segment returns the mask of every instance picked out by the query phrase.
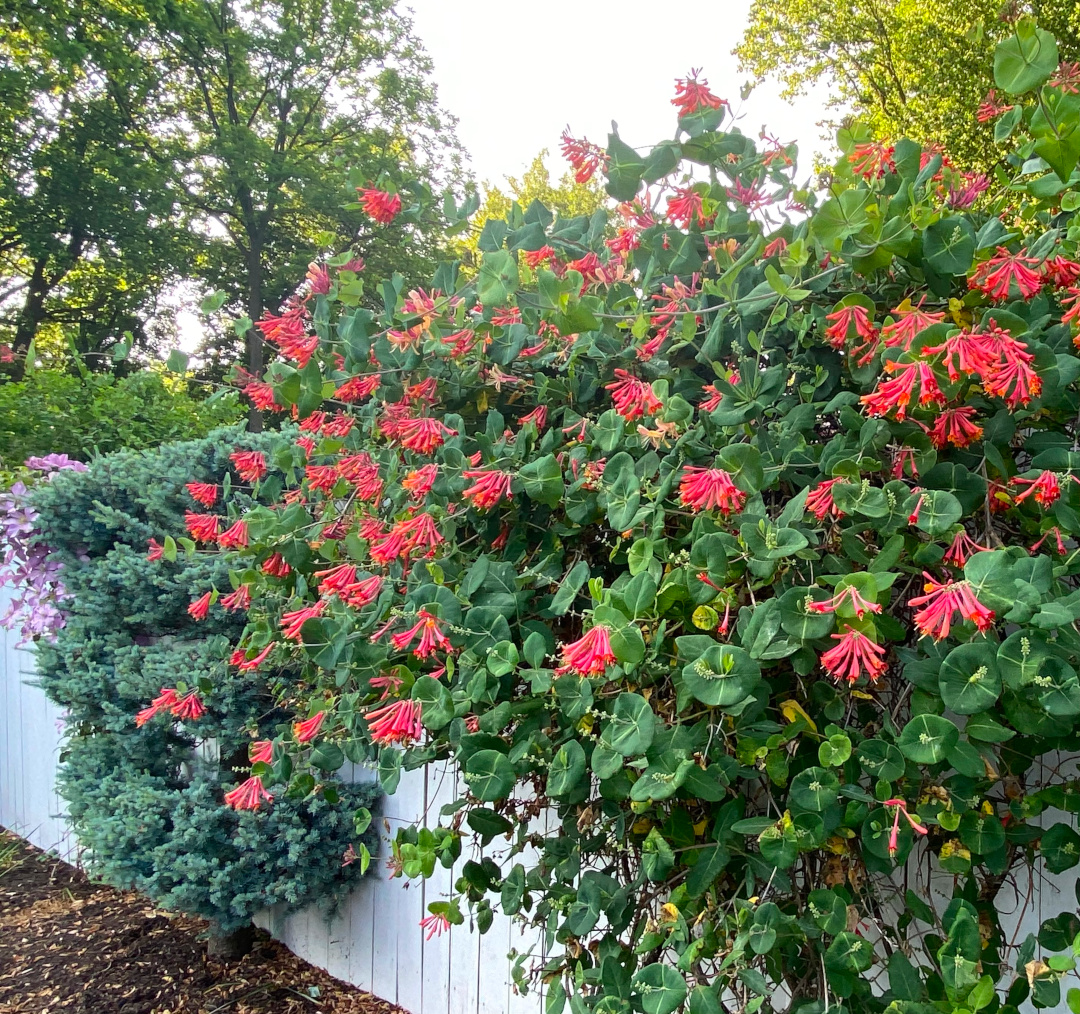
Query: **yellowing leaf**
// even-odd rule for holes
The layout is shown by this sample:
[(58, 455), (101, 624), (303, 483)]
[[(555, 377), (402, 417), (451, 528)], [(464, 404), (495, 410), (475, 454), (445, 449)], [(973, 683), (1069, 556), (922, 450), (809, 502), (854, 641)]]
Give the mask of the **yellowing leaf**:
[(787, 699), (780, 703), (780, 710), (789, 723), (793, 723), (801, 718), (805, 721), (809, 729), (813, 732), (817, 732), (817, 726), (797, 701), (793, 699)]
[(664, 904), (661, 908), (660, 919), (660, 923), (673, 923), (677, 921), (679, 917), (679, 910), (675, 905), (669, 902)]

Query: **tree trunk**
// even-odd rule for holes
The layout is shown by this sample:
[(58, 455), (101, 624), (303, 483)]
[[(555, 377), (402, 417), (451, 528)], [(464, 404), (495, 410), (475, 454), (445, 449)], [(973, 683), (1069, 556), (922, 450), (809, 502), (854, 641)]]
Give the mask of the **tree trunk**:
[(21, 380), (25, 372), (25, 354), (29, 349), (44, 318), (44, 304), (49, 288), (45, 273), (46, 259), (43, 257), (36, 260), (24, 304), (18, 318), (16, 332), (11, 347), (17, 358), (12, 374), (14, 379)]
[[(249, 230), (248, 261), (248, 290), (247, 313), (252, 323), (245, 336), (247, 370), (257, 378), (261, 378), (263, 370), (263, 335), (253, 323), (261, 317), (263, 310), (261, 248), (260, 238), (253, 230)], [(256, 433), (263, 431), (263, 421), (262, 414), (253, 404), (249, 411), (248, 426), (249, 432)]]
[(253, 925), (249, 925), (229, 933), (223, 933), (217, 925), (212, 925), (207, 940), (207, 956), (212, 959), (225, 960), (236, 960), (248, 954), (253, 946), (255, 929)]

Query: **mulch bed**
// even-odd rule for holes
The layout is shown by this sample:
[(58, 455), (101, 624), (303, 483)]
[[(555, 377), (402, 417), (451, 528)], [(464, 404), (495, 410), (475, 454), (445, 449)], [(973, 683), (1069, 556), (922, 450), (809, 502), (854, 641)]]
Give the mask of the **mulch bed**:
[(205, 942), (199, 939), (207, 924), (200, 920), (161, 912), (143, 897), (90, 882), (82, 872), (41, 852), (0, 830), (0, 1014), (49, 1014), (62, 1011), (78, 1014), (359, 1014), (406, 1014), (400, 1008), (341, 982), (305, 962), (261, 932), (251, 952), (239, 960), (227, 962), (206, 958)]

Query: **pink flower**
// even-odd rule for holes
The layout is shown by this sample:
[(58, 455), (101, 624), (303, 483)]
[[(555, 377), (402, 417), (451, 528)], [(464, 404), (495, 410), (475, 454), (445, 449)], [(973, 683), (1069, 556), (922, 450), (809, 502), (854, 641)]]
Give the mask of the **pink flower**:
[(219, 528), (219, 517), (215, 515), (199, 514), (185, 511), (185, 524), (192, 538), (198, 542), (207, 542), (216, 540)]
[(233, 452), (230, 457), (239, 475), (247, 482), (256, 482), (267, 473), (267, 468), (264, 455), (260, 452), (255, 451)]
[(571, 136), (568, 125), (561, 136), (561, 151), (563, 155), (570, 163), (575, 172), (575, 180), (579, 185), (588, 182), (599, 168), (606, 165), (607, 159), (606, 152), (597, 145), (585, 139), (576, 139)]
[(198, 599), (190, 604), (187, 611), (192, 618), (196, 620), (204, 620), (208, 614), (213, 594), (213, 590), (207, 592)]
[(441, 936), (444, 930), (449, 930), (451, 924), (445, 914), (430, 914), (422, 919), (419, 924), (422, 930), (426, 930), (425, 941), (429, 941), (436, 936)]
[(967, 581), (938, 583), (924, 571), (926, 594), (909, 599), (908, 605), (912, 607), (922, 606), (914, 615), (914, 622), (923, 636), (930, 636), (940, 641), (949, 635), (954, 611), (959, 613), (963, 618), (974, 623), (979, 631), (985, 631), (992, 625), (995, 614), (978, 601)]
[(871, 602), (863, 598), (854, 585), (849, 585), (828, 600), (808, 602), (806, 608), (808, 612), (823, 613), (833, 613), (846, 603), (852, 608), (858, 619), (862, 619), (866, 612), (881, 613), (882, 609), (881, 605), (875, 602)]
[(1044, 470), (1037, 478), (1033, 479), (1016, 478), (1012, 480), (1016, 485), (1027, 485), (1029, 488), (1015, 497), (1015, 502), (1020, 503), (1026, 498), (1033, 495), (1036, 502), (1045, 509), (1051, 506), (1060, 498), (1061, 490), (1057, 477), (1052, 471)]
[(178, 691), (172, 688), (161, 688), (160, 696), (154, 699), (148, 707), (142, 710), (136, 715), (135, 722), (138, 728), (142, 726), (162, 710), (170, 710), (180, 700)]
[(876, 680), (888, 667), (882, 658), (886, 649), (876, 643), (867, 636), (849, 626), (845, 626), (845, 633), (830, 635), (839, 642), (835, 647), (823, 653), (820, 659), (822, 667), (836, 680), (845, 680), (849, 683), (855, 683), (864, 671), (871, 681)]
[(686, 79), (676, 79), (676, 94), (670, 103), (678, 107), (679, 117), (684, 117), (704, 108), (717, 109), (728, 104), (726, 100), (721, 99), (710, 91), (706, 79), (697, 79), (702, 70), (699, 68), (691, 70)]
[(150, 538), (148, 544), (148, 551), (146, 559), (152, 562), (162, 558), (164, 551), (164, 547), (157, 542), (155, 538)]
[(325, 718), (325, 711), (319, 711), (317, 714), (306, 720), (301, 722), (297, 722), (293, 724), (293, 732), (296, 739), (299, 743), (306, 743), (311, 741), (317, 735), (320, 730)]
[(462, 496), (471, 500), (474, 506), (479, 509), (488, 509), (497, 505), (503, 498), (512, 499), (510, 486), (514, 473), (498, 470), (465, 470), (462, 474), (464, 478), (474, 480), (473, 485), (462, 491)]
[(269, 740), (263, 740), (252, 743), (249, 748), (249, 759), (252, 764), (259, 763), (271, 763), (273, 751), (273, 741)]
[(717, 468), (708, 469), (698, 466), (685, 466), (680, 482), (680, 499), (682, 504), (695, 511), (714, 509), (719, 509), (725, 516), (742, 511), (748, 495), (735, 485), (731, 476), (727, 471)]
[(696, 221), (700, 228), (704, 226), (710, 221), (704, 214), (702, 194), (691, 187), (675, 188), (674, 195), (667, 198), (667, 204), (666, 215), (669, 221), (682, 228), (688, 228), (692, 222)]
[(962, 529), (957, 533), (945, 554), (944, 561), (947, 565), (962, 568), (973, 553), (986, 551), (990, 549), (977, 543)]
[(322, 598), (312, 604), (294, 611), (283, 614), (281, 618), (282, 635), (287, 639), (301, 641), (301, 628), (307, 620), (320, 616), (325, 609), (328, 599)]
[(206, 712), (198, 691), (194, 690), (175, 700), (170, 709), (171, 713), (178, 718), (190, 720), (196, 720)]
[(243, 584), (237, 587), (234, 591), (224, 596), (220, 600), (220, 604), (225, 610), (236, 611), (246, 610), (250, 607), (251, 601), (251, 585)]
[(608, 666), (616, 662), (611, 646), (609, 629), (602, 625), (595, 625), (578, 640), (563, 647), (562, 656), (563, 665), (555, 670), (558, 675), (573, 671), (583, 676), (596, 676), (604, 674)]
[(418, 740), (423, 734), (421, 702), (408, 699), (399, 699), (370, 712), (365, 716), (373, 742), (382, 745), (402, 744), (407, 746)]
[(209, 508), (213, 506), (217, 499), (218, 495), (218, 486), (215, 484), (201, 483), (190, 483), (186, 485), (186, 489), (195, 501)]
[(272, 801), (272, 795), (263, 787), (261, 778), (252, 776), (239, 786), (224, 795), (224, 800), (227, 805), (239, 810), (246, 809), (257, 810), (264, 801), (268, 802)]
[(218, 545), (224, 549), (235, 549), (248, 546), (249, 540), (248, 523), (242, 519), (237, 521), (229, 528), (218, 536)]
[(401, 209), (401, 198), (396, 194), (391, 194), (385, 191), (373, 188), (362, 189), (358, 188), (361, 198), (362, 209), (370, 218), (381, 224), (390, 224)]
[(1009, 298), (1011, 289), (1014, 283), (1022, 298), (1029, 299), (1041, 290), (1044, 280), (1038, 269), (1040, 261), (1025, 255), (1024, 250), (1012, 255), (1005, 247), (999, 246), (994, 257), (978, 265), (968, 280), (969, 287), (983, 292), (992, 299), (1003, 300)]
[(908, 813), (905, 801), (895, 798), (886, 800), (883, 805), (887, 807), (895, 807), (894, 823), (889, 837), (888, 848), (890, 855), (895, 854), (898, 848), (899, 823), (901, 812), (915, 833), (922, 835), (928, 835), (928, 829), (920, 824)]
[(827, 515), (832, 514), (835, 518), (844, 517), (843, 513), (835, 504), (832, 492), (834, 485), (844, 480), (840, 477), (820, 482), (808, 495), (805, 503), (806, 509), (815, 515), (819, 521), (824, 520)]
[(1010, 105), (1006, 105), (999, 102), (994, 89), (990, 89), (982, 103), (978, 108), (976, 115), (978, 122), (983, 123), (988, 122), (995, 119), (1003, 113), (1014, 108)]
[(393, 635), (391, 642), (395, 650), (401, 651), (410, 645), (419, 632), (420, 640), (413, 650), (415, 656), (422, 659), (434, 654), (436, 650), (452, 651), (452, 644), (439, 628), (437, 618), (424, 610), (420, 610), (417, 614), (420, 618), (416, 624), (408, 630)]
[(417, 470), (410, 471), (401, 482), (402, 487), (408, 491), (413, 499), (421, 502), (430, 491), (438, 476), (438, 466), (432, 462)]

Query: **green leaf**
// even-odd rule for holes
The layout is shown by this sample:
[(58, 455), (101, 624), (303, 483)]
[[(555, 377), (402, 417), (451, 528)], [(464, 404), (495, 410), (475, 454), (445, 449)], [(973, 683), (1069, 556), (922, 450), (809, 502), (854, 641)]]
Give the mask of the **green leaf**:
[(946, 718), (929, 714), (921, 714), (914, 717), (906, 724), (897, 741), (900, 749), (907, 758), (918, 764), (935, 764), (945, 759), (946, 754), (959, 739), (959, 732), (955, 725)]
[(970, 268), (975, 254), (976, 238), (974, 227), (965, 216), (949, 216), (929, 225), (923, 235), (923, 256), (937, 274), (948, 276), (966, 274)]
[(857, 757), (861, 765), (871, 776), (884, 781), (894, 781), (903, 774), (906, 766), (904, 756), (897, 746), (877, 739), (870, 739), (858, 744)]
[(836, 935), (824, 956), (825, 967), (830, 970), (855, 974), (867, 971), (873, 962), (874, 949), (870, 941), (853, 932), (844, 931)]
[(836, 802), (840, 784), (835, 774), (821, 767), (813, 766), (800, 771), (792, 780), (789, 793), (789, 802), (805, 810), (821, 812)]
[(188, 355), (177, 348), (171, 352), (166, 362), (166, 368), (169, 372), (177, 374), (183, 374), (187, 371), (190, 359)]
[(312, 751), (310, 761), (313, 766), (324, 771), (335, 771), (342, 767), (345, 761), (344, 753), (336, 744), (322, 740)]
[(483, 802), (493, 802), (507, 797), (514, 784), (514, 771), (509, 759), (502, 752), (491, 749), (479, 750), (470, 756), (466, 763), (464, 779), (471, 793)]
[(583, 560), (575, 564), (566, 575), (555, 594), (549, 607), (552, 614), (557, 616), (566, 613), (573, 603), (578, 593), (590, 574), (590, 568), (588, 563)]
[(422, 702), (421, 719), (426, 728), (436, 731), (446, 726), (454, 716), (454, 707), (450, 692), (438, 679), (426, 675), (418, 678), (412, 687), (411, 699)]
[(601, 736), (602, 741), (625, 757), (637, 756), (646, 752), (652, 743), (655, 732), (656, 718), (647, 700), (638, 694), (629, 692), (622, 692), (617, 699), (610, 719)]
[(915, 523), (918, 528), (935, 537), (943, 535), (949, 531), (963, 515), (963, 509), (958, 499), (952, 494), (943, 490), (926, 489), (916, 495), (922, 499), (918, 517)]
[(564, 493), (564, 488), (562, 471), (554, 455), (547, 454), (523, 466), (518, 473), (526, 495), (533, 500), (553, 508), (561, 503)]
[(999, 43), (995, 50), (993, 70), (995, 85), (1010, 94), (1017, 95), (1031, 91), (1046, 81), (1057, 68), (1059, 59), (1057, 43), (1052, 34), (1036, 26), (1029, 20), (1017, 22), (1015, 34)]
[(997, 667), (997, 655), (994, 645), (984, 640), (958, 646), (952, 650), (941, 665), (939, 672), (939, 690), (945, 706), (956, 714), (973, 715), (987, 710), (997, 701), (1002, 689), (1002, 682)]
[(1043, 834), (1040, 841), (1040, 851), (1047, 869), (1050, 873), (1061, 873), (1075, 866), (1080, 860), (1080, 836), (1070, 825), (1058, 822)]
[(641, 1005), (645, 1014), (671, 1014), (685, 1001), (688, 991), (686, 980), (672, 965), (657, 962), (643, 967), (636, 972), (633, 978), (633, 988), (640, 998)]
[(640, 187), (646, 168), (645, 163), (636, 151), (623, 142), (616, 133), (610, 133), (608, 138), (606, 176), (608, 181), (606, 189), (609, 195), (617, 201), (623, 202), (632, 200)]
[(586, 758), (583, 747), (575, 738), (561, 745), (552, 760), (548, 770), (547, 787), (548, 795), (556, 797), (570, 794), (579, 787), (586, 772)]
[(739, 703), (747, 697), (761, 676), (760, 666), (743, 649), (728, 645), (713, 644), (701, 657), (683, 667), (682, 678), (686, 689), (702, 704), (715, 707), (730, 707)]
[(510, 294), (516, 290), (519, 284), (519, 277), (517, 263), (514, 255), (504, 248), (484, 253), (477, 279), (477, 297), (486, 306), (499, 306), (505, 304)]

